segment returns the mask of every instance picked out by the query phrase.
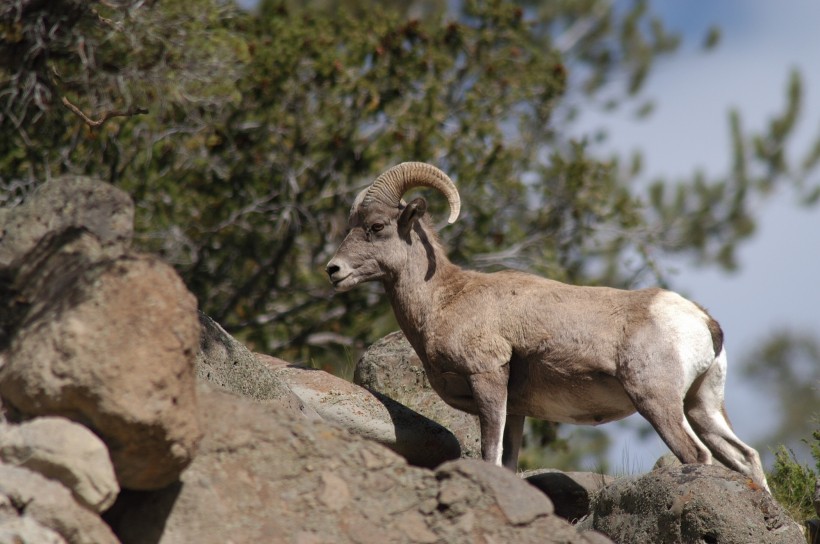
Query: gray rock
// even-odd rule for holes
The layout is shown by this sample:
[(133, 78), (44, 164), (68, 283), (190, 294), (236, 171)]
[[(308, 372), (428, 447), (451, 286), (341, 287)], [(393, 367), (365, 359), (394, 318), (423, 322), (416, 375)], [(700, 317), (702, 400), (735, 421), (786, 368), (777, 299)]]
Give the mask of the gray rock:
[(357, 363), (354, 375), (354, 383), (384, 395), (402, 404), (445, 427), (453, 433), (459, 441), (463, 457), (474, 458), (481, 458), (480, 447), (480, 431), (477, 416), (460, 411), (447, 405), (433, 390), (426, 376), (421, 362), (409, 343), (401, 332), (394, 332), (381, 339), (368, 348)]
[(104, 443), (93, 433), (85, 427), (64, 418), (44, 417), (28, 421), (18, 425), (0, 424), (0, 461), (34, 471), (47, 478), (58, 481), (70, 490), (77, 501), (96, 512), (102, 512), (112, 505), (119, 491), (113, 467)]
[(620, 479), (603, 489), (593, 501), (592, 527), (622, 544), (685, 543), (704, 543), (739, 544), (752, 542), (762, 544), (775, 543), (796, 544), (804, 540), (798, 526), (773, 499), (770, 494), (739, 473), (717, 466), (693, 464), (660, 468), (640, 477)]
[(160, 491), (142, 492), (124, 491), (106, 517), (124, 543), (301, 542), (377, 543), (590, 542), (571, 526), (551, 513), (548, 499), (506, 470), (477, 461), (465, 460), (448, 463), (435, 472), (412, 466), (389, 449), (320, 421), (292, 417), (283, 407), (236, 397), (203, 384), (198, 396), (206, 435), (196, 458), (178, 483)]
[(213, 384), (244, 397), (263, 402), (282, 405), (293, 412), (309, 418), (319, 419), (318, 415), (297, 396), (290, 389), (276, 374), (271, 366), (259, 361), (255, 355), (223, 329), (219, 324), (203, 313), (199, 311), (199, 320), (201, 328), (200, 345), (195, 362), (197, 379)]
[(53, 533), (58, 535), (68, 544), (114, 544), (119, 542), (110, 529), (97, 515), (74, 501), (70, 491), (58, 483), (26, 469), (0, 464), (0, 535), (7, 530), (11, 533), (22, 532), (44, 538), (43, 542), (62, 542), (55, 539)]
[(613, 477), (601, 473), (585, 472), (564, 472), (552, 469), (538, 469), (525, 472), (519, 476), (549, 497), (555, 506), (555, 514), (573, 523), (589, 514), (592, 498), (604, 487), (614, 481)]
[[(402, 455), (410, 464), (432, 468), (446, 461), (460, 458), (460, 445), (452, 433), (437, 423), (385, 396), (368, 390), (323, 371), (302, 366), (277, 364), (271, 366), (287, 386), (325, 421), (339, 426), (358, 435), (375, 441)], [(268, 358), (257, 356), (263, 361)]]

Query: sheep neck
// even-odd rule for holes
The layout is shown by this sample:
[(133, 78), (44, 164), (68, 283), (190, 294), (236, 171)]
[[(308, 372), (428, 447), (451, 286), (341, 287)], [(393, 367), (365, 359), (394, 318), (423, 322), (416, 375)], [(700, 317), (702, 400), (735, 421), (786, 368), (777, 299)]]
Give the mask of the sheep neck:
[(389, 276), (384, 282), (385, 287), (397, 320), (406, 337), (414, 344), (421, 341), (427, 335), (431, 320), (440, 304), (439, 300), (450, 280), (448, 278), (459, 273), (460, 268), (449, 261), (442, 247), (435, 241), (424, 241), (421, 245), (424, 249), (423, 255), (416, 254), (409, 257), (404, 267)]

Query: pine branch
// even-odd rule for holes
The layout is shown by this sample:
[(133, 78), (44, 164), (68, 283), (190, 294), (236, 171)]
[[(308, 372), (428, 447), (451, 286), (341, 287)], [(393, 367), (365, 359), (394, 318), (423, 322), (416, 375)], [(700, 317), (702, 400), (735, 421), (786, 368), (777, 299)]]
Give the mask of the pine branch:
[(78, 107), (69, 101), (67, 97), (63, 96), (62, 98), (62, 102), (67, 108), (78, 116), (91, 128), (98, 128), (110, 119), (116, 117), (130, 117), (135, 115), (146, 114), (149, 112), (146, 108), (138, 107), (132, 107), (125, 111), (119, 110), (113, 110), (104, 113), (102, 117), (96, 120), (90, 118)]

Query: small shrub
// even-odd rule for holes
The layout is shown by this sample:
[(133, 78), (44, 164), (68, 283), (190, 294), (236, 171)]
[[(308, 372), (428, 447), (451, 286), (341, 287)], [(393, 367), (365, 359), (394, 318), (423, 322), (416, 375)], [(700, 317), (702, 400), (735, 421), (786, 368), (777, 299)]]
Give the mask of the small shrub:
[(775, 452), (775, 461), (774, 468), (768, 479), (774, 497), (801, 526), (805, 521), (816, 517), (813, 501), (816, 480), (820, 475), (820, 429), (813, 432), (813, 442), (806, 441), (815, 460), (816, 466), (814, 470), (807, 465), (801, 465), (796, 459), (793, 452), (782, 446)]

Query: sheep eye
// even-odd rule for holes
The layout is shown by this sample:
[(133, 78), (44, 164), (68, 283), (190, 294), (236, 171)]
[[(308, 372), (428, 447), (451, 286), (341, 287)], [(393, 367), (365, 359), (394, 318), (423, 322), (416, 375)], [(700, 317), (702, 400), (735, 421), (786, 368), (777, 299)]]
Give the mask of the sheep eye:
[(379, 223), (375, 223), (369, 228), (374, 232), (379, 232), (383, 230), (384, 226), (383, 224)]

